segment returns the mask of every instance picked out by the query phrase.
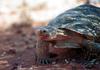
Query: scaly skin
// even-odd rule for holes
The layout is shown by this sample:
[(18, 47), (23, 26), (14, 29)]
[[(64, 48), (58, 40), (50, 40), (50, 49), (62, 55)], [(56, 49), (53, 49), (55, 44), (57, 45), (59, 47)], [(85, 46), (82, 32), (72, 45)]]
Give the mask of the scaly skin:
[[(74, 56), (76, 56), (75, 51), (76, 50), (78, 49), (76, 48), (81, 48), (81, 46), (80, 45), (84, 38), (82, 37), (84, 36), (81, 36), (81, 34), (71, 31), (73, 32), (70, 32), (70, 37), (67, 37), (62, 35), (58, 35), (57, 34), (57, 38), (52, 38), (51, 40), (49, 36), (47, 36), (47, 34), (40, 31), (37, 33), (37, 41), (36, 52), (37, 58), (36, 56), (37, 60), (37, 63), (40, 64), (47, 64), (52, 63), (52, 60), (49, 60), (53, 57), (50, 58), (50, 54), (49, 56), (50, 53), (55, 54), (58, 56), (63, 57), (69, 58), (69, 59)], [(57, 45), (57, 43), (65, 42), (63, 41), (68, 40), (74, 43), (76, 43), (80, 46), (75, 46), (77, 47), (73, 46), (72, 48), (67, 48), (67, 45), (65, 48), (61, 47), (63, 48), (58, 47), (54, 48), (56, 47), (53, 47)], [(59, 36), (59, 39), (58, 37)]]

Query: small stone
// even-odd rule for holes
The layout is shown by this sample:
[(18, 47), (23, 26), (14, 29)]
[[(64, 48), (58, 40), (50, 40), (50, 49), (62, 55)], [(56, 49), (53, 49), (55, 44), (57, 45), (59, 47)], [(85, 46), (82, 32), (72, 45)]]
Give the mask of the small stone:
[(16, 54), (16, 50), (14, 49), (9, 49), (7, 52), (7, 54)]
[(56, 62), (52, 62), (52, 64), (56, 64)]
[(1, 55), (2, 57), (6, 55), (6, 52), (3, 52)]
[(0, 60), (0, 65), (8, 64), (8, 61), (4, 60), (2, 60), (1, 62)]
[(69, 62), (66, 58), (65, 61), (67, 65)]

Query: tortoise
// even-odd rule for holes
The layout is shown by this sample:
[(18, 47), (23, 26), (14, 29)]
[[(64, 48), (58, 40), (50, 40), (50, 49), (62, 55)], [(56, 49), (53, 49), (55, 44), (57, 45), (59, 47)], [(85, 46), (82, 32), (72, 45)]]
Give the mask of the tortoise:
[[(75, 44), (76, 42), (77, 46), (75, 45), (71, 47), (68, 48), (81, 48), (83, 49), (85, 46), (86, 50), (88, 48), (88, 50), (86, 51), (88, 51), (92, 48), (99, 48), (99, 49), (97, 49), (100, 54), (100, 47), (100, 8), (89, 4), (84, 4), (82, 5), (81, 5), (72, 9), (68, 10), (57, 16), (57, 17), (50, 21), (48, 25), (43, 27), (40, 27), (38, 32), (39, 36), (40, 34), (43, 35), (43, 34), (48, 36), (51, 37), (53, 37), (59, 35), (64, 35), (73, 37), (70, 39), (66, 39), (70, 42), (71, 39), (71, 41), (72, 43), (70, 44), (74, 43)], [(37, 56), (40, 61), (46, 63), (49, 59), (48, 53), (49, 50), (47, 46), (48, 46), (48, 41), (45, 41), (45, 42), (41, 40), (42, 41), (38, 44), (41, 44), (36, 47), (37, 55)], [(89, 47), (91, 45), (90, 43), (92, 42), (92, 46), (93, 47)], [(45, 44), (46, 42), (46, 47), (44, 47), (44, 42)], [(94, 46), (93, 45), (95, 45), (95, 44), (99, 46)], [(66, 47), (67, 49), (68, 47), (68, 46)], [(41, 46), (42, 44), (43, 46)], [(41, 60), (42, 58), (42, 61)]]

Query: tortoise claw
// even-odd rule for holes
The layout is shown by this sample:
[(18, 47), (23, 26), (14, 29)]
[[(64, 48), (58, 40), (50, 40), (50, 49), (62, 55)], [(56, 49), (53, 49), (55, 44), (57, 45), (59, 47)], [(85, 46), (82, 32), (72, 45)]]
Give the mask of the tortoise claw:
[(49, 64), (50, 62), (50, 60), (48, 59), (42, 59), (41, 62), (41, 64)]
[(94, 65), (89, 63), (85, 65), (85, 68), (89, 69), (93, 68)]
[(51, 64), (52, 63), (51, 59), (47, 58), (42, 58), (37, 60), (37, 64)]
[(96, 59), (92, 59), (94, 60), (89, 61), (89, 63), (85, 64), (85, 68), (89, 69), (93, 68), (96, 63)]

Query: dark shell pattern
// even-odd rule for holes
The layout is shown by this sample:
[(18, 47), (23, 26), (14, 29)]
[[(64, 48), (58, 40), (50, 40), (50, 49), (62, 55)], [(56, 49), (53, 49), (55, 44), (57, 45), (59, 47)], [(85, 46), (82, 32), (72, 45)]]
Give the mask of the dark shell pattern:
[(59, 15), (54, 19), (51, 21), (50, 22), (48, 25), (48, 26), (40, 28), (42, 29), (40, 30), (45, 30), (49, 33), (53, 34), (54, 33), (61, 32), (63, 31), (59, 30), (59, 28), (63, 28), (72, 30), (73, 31), (77, 32), (81, 34), (89, 35), (94, 36), (100, 35), (100, 8), (98, 7), (93, 6), (88, 4), (83, 4), (85, 5), (81, 5), (77, 7), (66, 11)]

